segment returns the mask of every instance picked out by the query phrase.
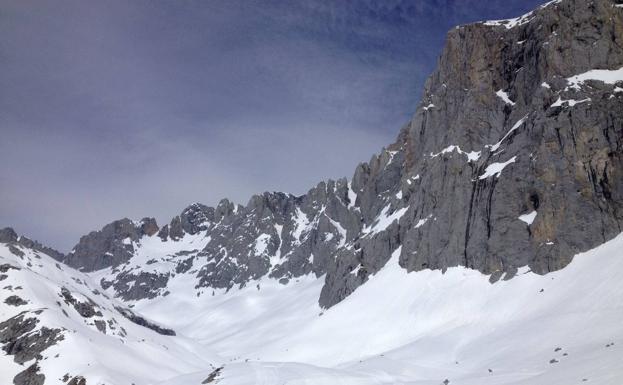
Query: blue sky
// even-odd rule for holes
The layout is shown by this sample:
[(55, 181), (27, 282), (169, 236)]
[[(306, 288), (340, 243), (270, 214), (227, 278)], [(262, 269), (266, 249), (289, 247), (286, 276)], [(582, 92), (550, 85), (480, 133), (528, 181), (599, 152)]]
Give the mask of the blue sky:
[(415, 110), (424, 80), (433, 70), (447, 31), (455, 25), (481, 20), (513, 17), (529, 11), (542, 2), (529, 0), (317, 1), (155, 1), (0, 1), (0, 212), (0, 223), (67, 252), (80, 236), (117, 218), (155, 216), (162, 225), (193, 201), (212, 205), (225, 196), (244, 205), (253, 193), (276, 190), (302, 194), (323, 179), (351, 176), (355, 166), (391, 142)]

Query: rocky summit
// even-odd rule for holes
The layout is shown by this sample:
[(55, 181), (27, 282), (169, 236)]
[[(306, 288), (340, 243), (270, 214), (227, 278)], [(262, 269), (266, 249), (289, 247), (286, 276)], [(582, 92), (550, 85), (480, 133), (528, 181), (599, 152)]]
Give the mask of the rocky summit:
[(152, 218), (117, 220), (83, 236), (67, 255), (6, 229), (0, 230), (0, 278), (3, 288), (0, 309), (0, 378), (17, 384), (251, 384), (304, 383), (323, 384), (567, 384), (589, 382), (614, 385), (623, 382), (621, 312), (623, 260), (620, 255), (623, 214), (623, 3), (618, 0), (555, 0), (517, 18), (461, 25), (449, 31), (436, 70), (429, 76), (414, 117), (400, 129), (396, 141), (356, 168), (351, 178), (322, 181), (301, 196), (274, 191), (252, 196), (245, 206), (223, 199), (214, 208), (195, 202), (162, 227)]

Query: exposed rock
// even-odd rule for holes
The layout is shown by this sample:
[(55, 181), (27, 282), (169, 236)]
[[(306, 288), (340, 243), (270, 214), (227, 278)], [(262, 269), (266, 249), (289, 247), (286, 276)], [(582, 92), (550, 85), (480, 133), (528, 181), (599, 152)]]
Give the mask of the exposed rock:
[(220, 376), (221, 372), (222, 371), (224, 367), (218, 367), (208, 375), (208, 376), (203, 382), (202, 380), (202, 384), (205, 384), (214, 383), (216, 379)]
[(4, 302), (5, 303), (12, 306), (20, 306), (28, 304), (29, 303), (16, 295), (12, 295), (8, 297), (7, 297)]
[(45, 327), (35, 330), (36, 326), (39, 321), (36, 317), (25, 318), (26, 312), (23, 312), (0, 323), (0, 344), (2, 344), (2, 349), (9, 355), (13, 355), (15, 362), (22, 364), (36, 358), (40, 358), (40, 353), (64, 338), (60, 329), (52, 329)]
[(38, 242), (23, 236), (20, 236), (17, 242), (21, 245), (30, 249), (44, 253), (56, 260), (61, 261), (65, 258), (64, 254), (52, 248), (45, 246)]
[(75, 246), (73, 251), (64, 258), (63, 262), (75, 268), (85, 271), (92, 271), (107, 267), (114, 266), (127, 261), (132, 257), (134, 250), (133, 242), (137, 242), (142, 236), (151, 236), (156, 234), (158, 228), (154, 218), (145, 218), (139, 222), (134, 222), (126, 218), (107, 224), (99, 231), (94, 231), (81, 238), (79, 243)]
[(20, 270), (21, 268), (14, 266), (10, 264), (1, 264), (0, 267), (0, 272), (5, 273), (12, 269), (13, 270)]
[(60, 295), (63, 299), (66, 304), (72, 305), (77, 312), (84, 318), (90, 318), (94, 316), (102, 316), (101, 311), (95, 309), (99, 307), (93, 300), (92, 301), (89, 297), (87, 302), (78, 301), (71, 293), (67, 288), (63, 287), (62, 286)]
[(21, 258), (26, 254), (18, 248), (11, 244), (9, 244), (8, 247), (10, 252), (15, 255)]
[(138, 325), (143, 326), (152, 330), (162, 335), (175, 336), (176, 334), (174, 330), (165, 328), (155, 324), (136, 314), (130, 310), (119, 307), (114, 308), (121, 313), (125, 317), (134, 323)]
[(14, 385), (43, 385), (45, 381), (45, 377), (43, 374), (39, 373), (39, 369), (38, 362), (36, 362), (30, 366), (25, 370), (19, 373), (14, 377), (13, 382)]
[(77, 377), (73, 377), (67, 384), (68, 385), (87, 385), (87, 382), (85, 378), (81, 376), (75, 376)]
[(138, 300), (148, 298), (154, 298), (164, 292), (168, 282), (169, 274), (162, 274), (142, 272), (137, 274), (123, 271), (116, 276), (114, 281), (101, 281), (103, 289), (113, 286), (118, 296), (127, 301), (132, 300)]
[(0, 242), (3, 243), (16, 242), (18, 237), (17, 233), (12, 228), (8, 227), (5, 228), (1, 229), (0, 230)]

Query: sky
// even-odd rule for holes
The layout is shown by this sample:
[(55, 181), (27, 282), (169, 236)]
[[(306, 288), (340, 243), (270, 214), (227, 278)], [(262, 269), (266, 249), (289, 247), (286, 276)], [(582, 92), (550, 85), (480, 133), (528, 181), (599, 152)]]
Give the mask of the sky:
[(320, 181), (351, 176), (356, 166), (390, 143), (415, 111), (425, 79), (433, 71), (448, 30), (458, 24), (519, 16), (543, 2), (532, 0), (425, 0), (281, 1), (225, 0), (180, 1), (160, 0), (56, 1), (0, 0), (0, 227), (12, 226), (17, 232), (67, 252), (81, 236), (119, 218), (155, 217), (162, 226), (193, 201), (214, 206), (223, 197), (244, 205), (255, 192), (280, 191), (301, 195)]

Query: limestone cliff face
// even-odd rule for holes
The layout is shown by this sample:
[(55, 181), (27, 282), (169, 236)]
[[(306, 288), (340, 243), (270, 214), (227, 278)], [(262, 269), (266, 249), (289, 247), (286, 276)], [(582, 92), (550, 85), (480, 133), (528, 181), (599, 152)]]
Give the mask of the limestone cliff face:
[[(166, 286), (166, 280), (175, 274), (192, 273), (198, 288), (230, 288), (267, 275), (285, 283), (290, 279), (312, 273), (319, 277), (327, 274), (319, 302), (325, 308), (342, 300), (395, 256), (406, 270), (441, 269), (460, 264), (491, 275), (491, 280), (512, 278), (518, 267), (527, 266), (541, 274), (564, 267), (575, 253), (594, 247), (620, 233), (623, 219), (623, 80), (623, 51), (623, 6), (612, 0), (565, 0), (551, 2), (515, 20), (469, 24), (450, 31), (436, 70), (427, 81), (422, 100), (413, 119), (400, 131), (397, 141), (357, 168), (351, 180), (324, 181), (301, 197), (276, 192), (254, 196), (244, 208), (224, 200), (215, 208), (194, 204), (160, 230), (153, 222), (146, 232), (136, 224), (104, 229), (84, 237), (64, 262), (89, 271), (115, 266), (109, 283), (145, 279), (141, 268), (126, 269), (144, 237), (157, 235), (165, 242), (181, 242), (186, 235), (205, 234), (206, 243), (200, 250), (183, 250), (166, 260), (175, 268), (157, 275), (159, 291)], [(128, 299), (145, 298), (158, 292), (131, 293), (119, 285), (118, 294)]]
[[(379, 244), (401, 243), (400, 264), (409, 271), (463, 265), (492, 275), (492, 280), (512, 277), (518, 267), (527, 266), (541, 274), (564, 267), (575, 253), (594, 247), (621, 232), (623, 201), (623, 148), (623, 83), (587, 81), (574, 87), (571, 77), (596, 69), (616, 71), (623, 68), (623, 9), (610, 0), (591, 2), (567, 0), (548, 4), (518, 19), (461, 26), (449, 32), (437, 69), (427, 81), (423, 99), (412, 121), (402, 130), (396, 143), (389, 147), (400, 151), (394, 156), (401, 162), (400, 177), (378, 167), (376, 159), (358, 169), (353, 182), (357, 181), (362, 206), (367, 209), (379, 204), (375, 195), (387, 188), (400, 195), (402, 202), (392, 201), (392, 210), (409, 207), (395, 227), (390, 227), (383, 239), (362, 241), (358, 259), (373, 272), (389, 255)], [(355, 288), (358, 283), (348, 274), (349, 264), (341, 262), (330, 268), (321, 304), (331, 306)], [(594, 72), (589, 77), (600, 77)]]

